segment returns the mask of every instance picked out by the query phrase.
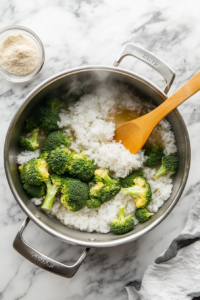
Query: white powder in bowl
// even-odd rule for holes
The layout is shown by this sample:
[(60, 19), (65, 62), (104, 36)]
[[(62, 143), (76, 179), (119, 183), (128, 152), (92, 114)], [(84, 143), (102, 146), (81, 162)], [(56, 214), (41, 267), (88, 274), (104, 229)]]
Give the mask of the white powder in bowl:
[(38, 63), (39, 55), (37, 46), (34, 43), (31, 39), (25, 37), (23, 34), (19, 33), (20, 34), (11, 34), (6, 37), (2, 42), (0, 46), (0, 62), (3, 68), (9, 72), (15, 75), (25, 75), (31, 73), (36, 67)]

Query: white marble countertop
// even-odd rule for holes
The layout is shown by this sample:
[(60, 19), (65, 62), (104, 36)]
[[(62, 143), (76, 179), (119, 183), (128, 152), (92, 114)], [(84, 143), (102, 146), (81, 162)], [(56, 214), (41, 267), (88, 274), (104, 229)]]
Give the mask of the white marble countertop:
[[(13, 84), (0, 78), (0, 115), (1, 123), (0, 132), (2, 153), (5, 135), (10, 121), (17, 108), (23, 103), (27, 94), (43, 80), (61, 71), (78, 66), (93, 64), (101, 64), (112, 65), (115, 59), (125, 43), (131, 42), (150, 50), (171, 66), (176, 71), (176, 79), (168, 95), (170, 95), (200, 69), (199, 63), (200, 59), (200, 19), (199, 14), (200, 2), (193, 0), (162, 1), (156, 0), (143, 0), (139, 1), (123, 0), (97, 0), (91, 1), (71, 0), (67, 1), (59, 0), (28, 1), (10, 0), (1, 2), (0, 19), (0, 28), (15, 24), (26, 26), (33, 30), (43, 41), (46, 53), (46, 60), (43, 70), (34, 81), (24, 84)], [(15, 201), (8, 186), (4, 171), (2, 154), (0, 169), (1, 180), (0, 187), (1, 200), (0, 221), (0, 263), (1, 269), (0, 292), (0, 299), (7, 300), (21, 299), (26, 300), (46, 299), (51, 300), (59, 299), (78, 300), (83, 299), (92, 300), (105, 299), (126, 300), (127, 296), (124, 286), (128, 281), (142, 277), (143, 272), (180, 232), (185, 223), (188, 211), (199, 190), (200, 182), (199, 178), (200, 160), (199, 150), (200, 132), (199, 112), (200, 108), (199, 93), (180, 106), (180, 110), (187, 125), (191, 141), (192, 153), (192, 160), (189, 178), (183, 196), (174, 210), (156, 229), (134, 242), (114, 248), (92, 249), (75, 277), (71, 279), (65, 279), (48, 273), (37, 268), (12, 249), (12, 242), (25, 216)], [(26, 231), (25, 238), (32, 246), (50, 256), (64, 262), (73, 263), (83, 249), (60, 242), (42, 231), (31, 222)], [(133, 58), (127, 58), (120, 66), (144, 75), (163, 88), (165, 82), (147, 66)]]

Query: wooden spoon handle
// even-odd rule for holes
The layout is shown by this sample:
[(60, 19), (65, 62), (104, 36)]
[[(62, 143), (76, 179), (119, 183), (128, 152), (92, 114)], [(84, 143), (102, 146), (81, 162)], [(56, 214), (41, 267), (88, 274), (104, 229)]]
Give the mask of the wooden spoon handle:
[(148, 127), (152, 126), (153, 128), (168, 114), (178, 106), (193, 95), (194, 94), (200, 90), (200, 72), (199, 72), (195, 75), (184, 85), (176, 92), (164, 102), (154, 110), (147, 115), (150, 123), (146, 122), (146, 123)]

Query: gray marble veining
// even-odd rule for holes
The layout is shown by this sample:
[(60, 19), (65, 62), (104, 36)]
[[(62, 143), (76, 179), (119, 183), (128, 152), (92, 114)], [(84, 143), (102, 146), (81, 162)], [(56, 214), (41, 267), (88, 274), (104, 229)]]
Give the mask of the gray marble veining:
[(200, 207), (200, 197), (198, 197), (190, 208), (186, 224), (184, 228), (180, 233), (180, 235), (173, 240), (168, 249), (161, 254), (146, 270), (142, 279), (130, 282), (126, 286), (129, 298), (129, 300), (158, 300), (162, 299), (179, 300), (184, 300), (199, 299), (200, 295), (200, 287), (199, 283), (200, 269), (199, 259), (200, 247), (200, 225), (199, 221)]
[[(89, 1), (71, 0), (67, 1), (59, 0), (28, 1), (12, 0), (2, 0), (0, 12), (0, 28), (14, 24), (24, 25), (36, 32), (45, 45), (46, 59), (42, 72), (31, 82), (24, 84), (13, 84), (0, 78), (0, 137), (2, 142), (0, 146), (3, 153), (3, 143), (9, 123), (16, 110), (23, 102), (28, 93), (39, 83), (58, 72), (81, 65), (96, 64), (112, 65), (125, 43), (130, 42), (137, 44), (151, 51), (162, 59), (172, 67), (176, 73), (176, 79), (168, 95), (170, 95), (199, 70), (200, 54), (200, 41), (199, 37), (200, 25), (199, 15), (200, 3), (195, 0), (174, 1), (144, 0), (139, 1), (123, 0), (99, 0)], [(9, 189), (5, 176), (3, 165), (3, 154), (0, 159), (0, 189), (1, 199), (0, 222), (0, 236), (1, 240), (0, 251), (1, 278), (0, 283), (0, 299), (6, 300), (59, 299), (77, 300), (84, 299), (90, 300), (107, 299), (126, 300), (127, 296), (124, 286), (128, 281), (142, 277), (144, 271), (159, 255), (181, 231), (186, 221), (188, 210), (200, 189), (200, 180), (199, 176), (200, 162), (199, 150), (200, 136), (200, 109), (200, 94), (197, 94), (179, 107), (187, 126), (191, 140), (192, 154), (192, 161), (190, 174), (183, 196), (174, 210), (156, 229), (134, 242), (114, 248), (92, 249), (75, 277), (68, 280), (40, 270), (24, 259), (12, 249), (12, 242), (25, 216), (15, 201)], [(81, 254), (82, 248), (65, 244), (48, 235), (31, 223), (25, 233), (25, 239), (34, 247), (48, 255), (63, 262), (72, 263)], [(130, 57), (123, 60), (120, 66), (136, 72), (146, 77), (164, 89), (164, 81), (158, 74), (142, 63)]]

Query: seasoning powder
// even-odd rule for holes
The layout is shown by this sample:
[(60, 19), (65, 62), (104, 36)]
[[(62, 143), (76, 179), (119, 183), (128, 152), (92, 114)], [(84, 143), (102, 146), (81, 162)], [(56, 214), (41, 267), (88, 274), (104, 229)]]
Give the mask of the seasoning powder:
[(38, 49), (34, 42), (30, 39), (25, 37), (23, 34), (19, 33), (20, 34), (11, 34), (6, 37), (2, 42), (0, 46), (0, 62), (3, 68), (9, 72), (15, 75), (23, 75), (31, 73), (36, 67), (38, 63), (39, 53), (38, 54)]

